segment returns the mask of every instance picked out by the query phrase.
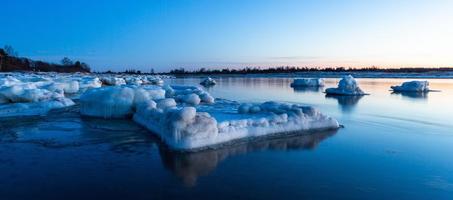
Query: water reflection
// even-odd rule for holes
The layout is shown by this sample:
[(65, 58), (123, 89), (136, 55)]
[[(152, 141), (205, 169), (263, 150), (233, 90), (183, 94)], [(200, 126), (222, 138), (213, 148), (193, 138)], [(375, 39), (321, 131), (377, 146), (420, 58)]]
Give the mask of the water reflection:
[(401, 95), (403, 97), (411, 99), (419, 99), (426, 100), (428, 97), (428, 92), (392, 92), (392, 95)]
[(302, 93), (307, 92), (314, 92), (316, 93), (322, 91), (323, 87), (306, 87), (294, 86), (296, 87), (292, 87), (294, 91), (294, 92), (298, 92)]
[(353, 96), (335, 95), (327, 95), (325, 96), (328, 100), (329, 98), (334, 99), (336, 99), (343, 112), (351, 112), (357, 104), (362, 97), (363, 99), (363, 96)]
[(225, 160), (228, 157), (250, 152), (271, 150), (276, 151), (301, 150), (306, 150), (315, 149), (320, 142), (336, 134), (337, 130), (329, 130), (331, 131), (326, 131), (308, 134), (306, 133), (295, 134), (290, 136), (270, 138), (263, 138), (251, 142), (247, 142), (215, 149), (211, 149), (199, 152), (194, 152), (190, 153), (186, 152), (174, 152), (162, 146), (159, 150), (164, 166), (168, 169), (183, 181), (186, 186), (195, 186), (199, 176), (207, 175), (215, 169), (221, 161)]

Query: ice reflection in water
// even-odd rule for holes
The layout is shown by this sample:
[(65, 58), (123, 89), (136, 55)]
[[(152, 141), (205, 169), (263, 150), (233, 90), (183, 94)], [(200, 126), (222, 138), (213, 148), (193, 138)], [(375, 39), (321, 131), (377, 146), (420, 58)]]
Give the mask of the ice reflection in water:
[(195, 186), (199, 176), (207, 175), (217, 167), (221, 161), (225, 160), (227, 157), (259, 151), (279, 151), (302, 150), (310, 150), (316, 148), (319, 143), (328, 138), (336, 134), (338, 130), (331, 130), (327, 131), (312, 133), (296, 133), (289, 136), (280, 136), (260, 138), (253, 141), (240, 143), (215, 149), (204, 150), (204, 151), (191, 153), (177, 152), (172, 151), (166, 148), (160, 148), (160, 153), (164, 166), (171, 171), (178, 177), (181, 178), (185, 185), (190, 186)]

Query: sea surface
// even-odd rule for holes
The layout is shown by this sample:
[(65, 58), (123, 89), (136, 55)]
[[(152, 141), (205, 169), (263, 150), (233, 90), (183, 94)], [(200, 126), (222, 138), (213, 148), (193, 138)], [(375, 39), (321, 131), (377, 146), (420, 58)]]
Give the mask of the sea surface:
[[(272, 100), (310, 105), (337, 119), (344, 127), (337, 131), (298, 134), (285, 137), (263, 138), (222, 148), (193, 153), (180, 153), (169, 150), (156, 136), (129, 120), (108, 120), (79, 117), (78, 106), (53, 111), (46, 116), (36, 117), (0, 119), (0, 200), (31, 199), (234, 199), (453, 199), (453, 80), (443, 79), (430, 79), (431, 89), (442, 90), (424, 95), (410, 94), (392, 94), (388, 87), (402, 83), (406, 79), (358, 79), (362, 89), (371, 95), (360, 97), (326, 97), (322, 89), (304, 88), (294, 89), (289, 86), (292, 80), (288, 78), (220, 78), (214, 87), (206, 88), (214, 97), (245, 102), (262, 102)], [(200, 78), (166, 79), (167, 83), (183, 85), (198, 85)], [(334, 87), (339, 79), (326, 79), (327, 87)]]

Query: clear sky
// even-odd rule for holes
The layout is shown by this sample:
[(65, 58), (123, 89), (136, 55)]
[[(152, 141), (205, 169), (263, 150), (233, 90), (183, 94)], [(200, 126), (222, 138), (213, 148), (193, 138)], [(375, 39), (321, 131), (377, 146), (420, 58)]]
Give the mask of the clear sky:
[(305, 66), (348, 66), (421, 67), (453, 66), (453, 1), (429, 0), (424, 1), (414, 0), (305, 0), (170, 0), (166, 1), (146, 0), (123, 1), (117, 0), (0, 0), (0, 17), (2, 21), (0, 28), (0, 45), (10, 44), (23, 56), (56, 62), (65, 56), (87, 62), (96, 70), (121, 70), (133, 68), (146, 71), (153, 67), (157, 71), (166, 71), (178, 67), (194, 68), (207, 67), (276, 66), (284, 65)]

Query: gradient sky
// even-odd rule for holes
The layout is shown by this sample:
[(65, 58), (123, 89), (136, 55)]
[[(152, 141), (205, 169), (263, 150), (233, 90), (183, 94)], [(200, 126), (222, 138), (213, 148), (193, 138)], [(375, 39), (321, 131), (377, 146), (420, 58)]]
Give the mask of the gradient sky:
[(65, 56), (89, 63), (93, 69), (99, 71), (111, 69), (116, 71), (133, 68), (148, 71), (151, 67), (160, 72), (179, 67), (191, 68), (212, 67), (273, 66), (285, 65), (302, 66), (348, 66), (421, 67), (453, 66), (453, 1), (381, 0), (331, 0), (194, 0), (170, 0), (166, 1), (148, 0), (123, 1), (117, 0), (0, 0), (2, 25), (0, 27), (0, 46), (8, 44), (13, 46), (21, 56), (56, 62)]

